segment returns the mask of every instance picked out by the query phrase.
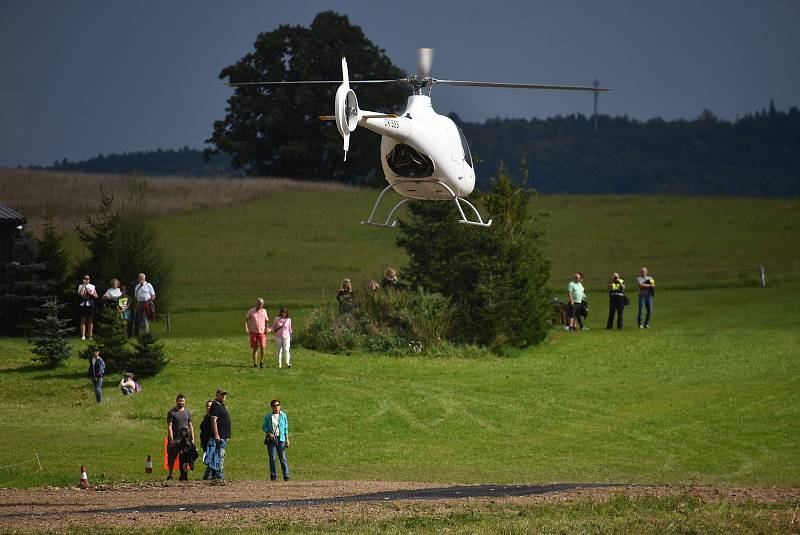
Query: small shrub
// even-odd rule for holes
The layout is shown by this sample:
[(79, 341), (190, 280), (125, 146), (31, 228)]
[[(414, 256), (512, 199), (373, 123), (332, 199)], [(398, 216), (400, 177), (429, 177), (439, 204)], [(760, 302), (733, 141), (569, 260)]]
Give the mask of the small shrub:
[(134, 346), (134, 350), (130, 355), (128, 362), (126, 364), (126, 371), (133, 373), (136, 377), (148, 377), (153, 376), (160, 372), (167, 365), (168, 361), (165, 355), (163, 345), (157, 343), (157, 338), (151, 333), (147, 333), (136, 339)]
[(448, 301), (440, 295), (417, 291), (387, 291), (367, 292), (359, 297), (358, 306), (354, 311), (340, 314), (330, 307), (320, 307), (313, 311), (305, 334), (301, 340), (302, 345), (311, 349), (333, 352), (356, 350), (394, 354), (412, 354), (427, 350), (443, 342), (450, 327), (451, 315)]

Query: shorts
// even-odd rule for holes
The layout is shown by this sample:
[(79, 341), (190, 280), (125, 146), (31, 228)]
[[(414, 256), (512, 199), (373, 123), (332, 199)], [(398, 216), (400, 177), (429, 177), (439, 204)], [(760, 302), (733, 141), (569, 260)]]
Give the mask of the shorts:
[(260, 333), (250, 332), (250, 344), (251, 348), (255, 349), (259, 347), (266, 347), (266, 333)]
[(94, 316), (94, 307), (92, 306), (80, 306), (80, 318), (88, 320), (92, 320)]

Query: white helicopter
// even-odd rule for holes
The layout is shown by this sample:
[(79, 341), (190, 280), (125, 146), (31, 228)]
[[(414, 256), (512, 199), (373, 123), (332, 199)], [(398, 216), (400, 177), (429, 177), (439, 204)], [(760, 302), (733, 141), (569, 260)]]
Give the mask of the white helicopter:
[[(454, 201), (460, 216), (460, 223), (488, 227), (493, 220), (484, 221), (476, 207), (465, 198), (474, 190), (475, 176), (470, 149), (463, 133), (451, 119), (434, 111), (430, 95), (435, 84), (465, 86), (605, 92), (610, 89), (602, 87), (448, 80), (432, 78), (430, 74), (433, 58), (433, 48), (418, 49), (417, 76), (391, 80), (350, 80), (346, 58), (342, 58), (342, 80), (286, 81), (229, 83), (230, 86), (261, 85), (319, 84), (340, 83), (335, 96), (335, 114), (331, 116), (320, 116), (320, 119), (334, 121), (343, 139), (344, 158), (346, 162), (350, 135), (360, 125), (381, 135), (381, 162), (388, 185), (379, 195), (368, 218), (362, 224), (393, 228), (398, 222), (392, 219), (398, 208), (411, 199)], [(408, 99), (405, 111), (399, 115), (360, 110), (355, 92), (350, 88), (350, 84), (378, 83), (405, 83), (412, 86), (414, 92)], [(404, 197), (389, 212), (384, 223), (374, 221), (375, 214), (385, 194), (392, 189)], [(462, 205), (474, 214), (474, 220), (466, 216)]]

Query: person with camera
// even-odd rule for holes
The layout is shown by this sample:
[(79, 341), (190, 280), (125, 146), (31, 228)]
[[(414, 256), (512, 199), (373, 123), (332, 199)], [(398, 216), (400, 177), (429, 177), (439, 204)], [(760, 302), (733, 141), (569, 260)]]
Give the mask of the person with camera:
[[(653, 309), (653, 301), (655, 289), (655, 282), (653, 278), (649, 276), (647, 267), (641, 267), (640, 271), (640, 275), (637, 279), (639, 289), (638, 312), (637, 321), (639, 328), (650, 328), (650, 322)], [(642, 322), (643, 311), (646, 307), (646, 316)]]
[(84, 274), (82, 284), (78, 286), (78, 294), (80, 297), (80, 310), (81, 324), (80, 328), (81, 334), (81, 340), (85, 340), (88, 331), (89, 340), (93, 338), (93, 323), (96, 307), (95, 301), (98, 297), (95, 286), (91, 284), (89, 274)]
[(286, 455), (286, 451), (290, 446), (288, 431), (288, 418), (285, 412), (281, 411), (281, 404), (280, 400), (275, 399), (271, 401), (271, 412), (264, 416), (262, 425), (262, 429), (266, 434), (264, 443), (267, 447), (268, 452), (270, 475), (270, 480), (275, 481), (277, 477), (276, 456), (279, 460), (284, 481), (290, 480), (290, 474)]
[(154, 303), (156, 295), (152, 284), (147, 282), (145, 273), (138, 273), (138, 282), (134, 289), (134, 296), (136, 301), (135, 318), (135, 332), (137, 336), (149, 333), (149, 322), (155, 318), (155, 307)]
[[(181, 450), (181, 429), (185, 428), (188, 429), (191, 442), (194, 443), (194, 428), (192, 422), (191, 412), (186, 407), (186, 397), (182, 394), (178, 394), (176, 398), (176, 403), (174, 407), (167, 412), (167, 451), (168, 473), (167, 480), (172, 480), (173, 476), (174, 466)], [(180, 469), (180, 460), (178, 463)]]
[(626, 287), (624, 281), (617, 272), (613, 272), (611, 281), (608, 285), (609, 297), (609, 312), (606, 329), (612, 329), (614, 321), (615, 312), (617, 317), (617, 327), (620, 331), (623, 326), (623, 313), (627, 298), (625, 292)]

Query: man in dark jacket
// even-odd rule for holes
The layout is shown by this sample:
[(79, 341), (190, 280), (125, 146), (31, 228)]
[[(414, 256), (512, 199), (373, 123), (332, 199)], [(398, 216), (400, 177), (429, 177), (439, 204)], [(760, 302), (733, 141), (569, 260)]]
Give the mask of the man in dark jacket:
[(96, 402), (99, 403), (102, 401), (102, 386), (105, 369), (105, 365), (104, 361), (100, 355), (99, 349), (95, 348), (92, 351), (92, 356), (89, 363), (88, 374), (93, 383), (96, 397)]

